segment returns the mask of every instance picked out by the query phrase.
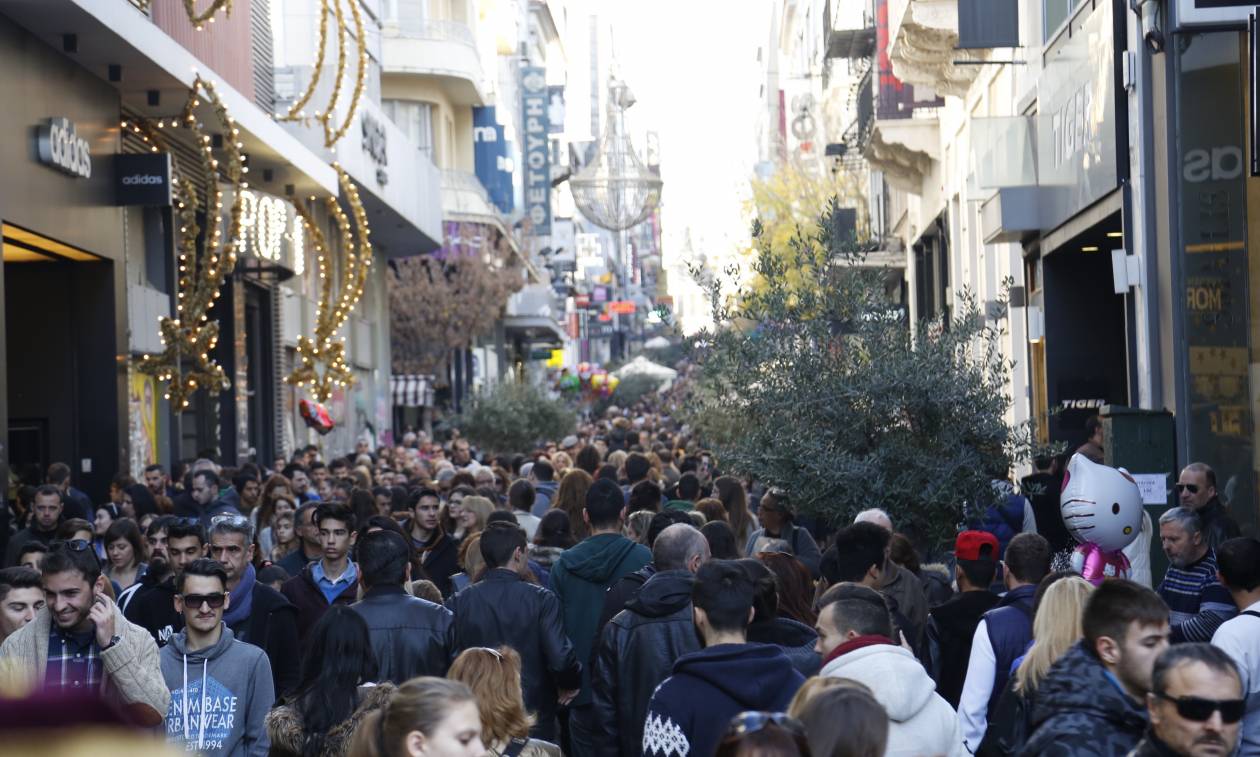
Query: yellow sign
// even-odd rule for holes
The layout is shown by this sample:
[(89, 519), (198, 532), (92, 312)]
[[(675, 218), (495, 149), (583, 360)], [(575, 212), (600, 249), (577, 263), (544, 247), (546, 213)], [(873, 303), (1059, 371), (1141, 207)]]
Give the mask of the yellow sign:
[(559, 368), (563, 367), (564, 359), (564, 349), (556, 349), (551, 351), (551, 355), (546, 364), (546, 368)]
[(158, 414), (156, 400), (157, 387), (155, 377), (134, 370), (130, 372), (129, 391), (129, 414), (130, 460), (132, 472), (137, 478), (142, 474), (144, 467), (158, 462), (158, 443), (157, 422)]

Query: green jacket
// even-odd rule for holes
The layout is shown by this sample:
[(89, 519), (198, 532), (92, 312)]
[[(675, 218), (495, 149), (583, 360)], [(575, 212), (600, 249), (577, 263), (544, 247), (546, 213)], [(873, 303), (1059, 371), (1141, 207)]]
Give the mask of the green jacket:
[(622, 577), (638, 570), (651, 561), (651, 552), (643, 545), (633, 542), (619, 534), (601, 534), (590, 537), (562, 553), (551, 569), (550, 576), (551, 588), (561, 602), (564, 629), (572, 644), (578, 660), (582, 662), (582, 690), (574, 704), (583, 705), (590, 702), (590, 677), (588, 664), (595, 641), (595, 634), (607, 589)]
[(692, 512), (695, 508), (693, 502), (688, 500), (669, 500), (664, 507), (665, 510), (677, 510), (685, 512)]

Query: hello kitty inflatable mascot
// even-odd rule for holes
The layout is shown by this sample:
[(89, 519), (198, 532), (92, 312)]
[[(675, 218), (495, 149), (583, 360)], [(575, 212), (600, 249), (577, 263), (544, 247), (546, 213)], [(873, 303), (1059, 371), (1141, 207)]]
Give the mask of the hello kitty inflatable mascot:
[(1130, 562), (1121, 551), (1140, 534), (1143, 514), (1142, 498), (1138, 486), (1126, 470), (1097, 464), (1080, 454), (1074, 454), (1068, 464), (1061, 495), (1061, 515), (1066, 528), (1080, 544), (1071, 557), (1072, 568), (1096, 586), (1108, 578), (1129, 578)]

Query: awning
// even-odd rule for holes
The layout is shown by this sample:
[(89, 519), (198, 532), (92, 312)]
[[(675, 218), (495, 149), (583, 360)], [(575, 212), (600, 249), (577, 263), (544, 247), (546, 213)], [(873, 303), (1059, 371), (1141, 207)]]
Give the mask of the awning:
[(391, 378), (391, 391), (393, 399), (393, 405), (397, 407), (431, 407), (434, 402), (433, 376), (429, 375), (409, 374), (393, 374)]

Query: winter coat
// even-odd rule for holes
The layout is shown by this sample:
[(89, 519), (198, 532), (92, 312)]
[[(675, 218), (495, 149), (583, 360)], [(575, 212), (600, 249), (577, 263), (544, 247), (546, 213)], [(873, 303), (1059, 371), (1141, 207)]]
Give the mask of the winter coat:
[(540, 481), (534, 484), (535, 490), (535, 500), (532, 508), (531, 513), (541, 519), (551, 507), (552, 503), (555, 499), (558, 489), (558, 483), (554, 481)]
[[(640, 569), (624, 576), (614, 583), (605, 594), (595, 637), (598, 641), (607, 623), (625, 608), (630, 600), (637, 596), (642, 587), (656, 572), (655, 564), (649, 562)], [(599, 643), (595, 643), (592, 655), (597, 654)]]
[(566, 549), (558, 547), (551, 547), (534, 544), (529, 545), (529, 557), (533, 561), (549, 572), (553, 566)]
[(453, 658), (454, 640), (454, 616), (445, 607), (410, 596), (399, 586), (383, 586), (370, 589), (360, 601), (350, 606), (367, 622), (372, 647), (379, 667), (378, 679), (399, 684), (418, 676), (444, 677)]
[[(170, 693), (165, 684), (159, 662), (159, 651), (150, 634), (143, 628), (128, 621), (115, 605), (114, 632), (119, 638), (118, 644), (99, 653), (104, 673), (102, 687), (106, 699), (120, 702), (130, 708), (145, 709), (135, 713), (141, 721), (155, 725), (166, 712), (170, 701)], [(41, 687), (46, 675), (52, 619), (49, 608), (39, 610), (33, 620), (9, 636), (0, 647), (0, 678), (20, 689)]]
[(784, 712), (805, 678), (790, 666), (783, 652), (777, 646), (760, 644), (721, 644), (681, 657), (674, 666), (672, 675), (661, 684), (650, 700), (644, 725), (642, 752), (645, 757), (671, 757), (675, 754), (709, 755), (713, 753), (733, 717), (744, 711)]
[(33, 522), (29, 527), (15, 533), (9, 540), (5, 557), (4, 567), (9, 567), (17, 565), (21, 550), (27, 545), (33, 542), (38, 542), (46, 546), (56, 538), (56, 528), (47, 532), (39, 530)]
[[(978, 528), (991, 534), (999, 541), (998, 558), (1003, 558), (1007, 546), (1014, 536), (1022, 532), (1024, 523), (1025, 507), (1030, 505), (1024, 497), (1013, 493), (1003, 495), (999, 492), (1000, 499), (987, 507)], [(1009, 484), (1000, 481), (1002, 491), (1009, 489)]]
[(557, 704), (557, 691), (577, 689), (581, 681), (581, 666), (563, 627), (560, 603), (551, 591), (524, 581), (519, 574), (504, 568), (487, 571), (482, 580), (447, 600), (446, 605), (454, 614), (455, 654), (471, 647), (512, 646), (522, 657), (521, 677), (523, 697), (527, 709), (537, 715), (537, 725), (530, 731), (533, 737), (551, 740)]
[[(281, 592), (297, 610), (298, 639), (303, 649), (309, 634), (331, 605), (317, 584), (312, 572), (315, 562), (306, 566), (301, 573), (284, 582), (281, 587)], [(335, 599), (333, 603), (349, 605), (355, 601), (357, 592), (355, 586), (351, 585), (344, 589)]]
[[(644, 545), (634, 542), (619, 534), (601, 534), (591, 536), (562, 554), (551, 569), (550, 586), (561, 604), (565, 631), (579, 660), (586, 661), (590, 659), (604, 597), (610, 586), (624, 576), (640, 569), (651, 560), (651, 553)], [(589, 670), (583, 669), (582, 691), (572, 704), (582, 706), (590, 703), (590, 681)]]
[(777, 646), (792, 664), (793, 668), (806, 677), (816, 675), (821, 667), (821, 658), (815, 648), (818, 635), (815, 630), (804, 624), (786, 617), (777, 617), (751, 624), (747, 631), (747, 641), (754, 643), (767, 644)]
[[(821, 553), (812, 535), (807, 529), (788, 523), (782, 527), (779, 538), (786, 542), (792, 551), (793, 556), (803, 564), (810, 572), (813, 579), (817, 580), (820, 575), (819, 571), (821, 560)], [(749, 557), (755, 557), (759, 540), (770, 538), (764, 528), (754, 531), (748, 540), (745, 549), (745, 555)]]
[(995, 672), (986, 713), (991, 715), (1005, 686), (1016, 659), (1024, 655), (1033, 637), (1032, 629), (1033, 611), (1032, 606), (1037, 586), (1026, 584), (1009, 591), (1000, 599), (995, 608), (984, 614), (983, 618), (988, 639), (995, 657), (994, 668)]
[(962, 593), (945, 603), (931, 610), (927, 627), (928, 669), (936, 684), (936, 690), (951, 706), (957, 709), (966, 677), (973, 638), (981, 617), (998, 603), (1000, 597), (988, 591), (970, 591)]
[[(276, 563), (279, 567), (283, 568), (290, 577), (299, 575), (313, 560), (308, 559), (299, 541), (298, 547)], [(321, 559), (317, 555), (316, 560)]]
[(1207, 545), (1213, 552), (1225, 541), (1231, 538), (1235, 538), (1241, 535), (1239, 525), (1228, 513), (1225, 507), (1218, 497), (1213, 497), (1198, 513), (1201, 519), (1203, 531)]
[[(531, 738), (524, 745), (517, 757), (564, 757), (559, 746), (550, 742)], [(507, 751), (512, 742), (508, 742), (500, 750), (486, 744), (488, 757), (500, 757)]]
[(298, 637), (297, 609), (278, 591), (265, 584), (255, 583), (252, 593), (252, 604), (249, 616), (231, 627), (236, 640), (260, 647), (266, 653), (272, 670), (274, 690), (278, 698), (290, 693), (299, 683), (301, 662), (298, 646), (295, 642)]
[(928, 606), (922, 583), (912, 572), (905, 568), (889, 561), (889, 566), (895, 569), (894, 576), (879, 588), (880, 593), (895, 599), (895, 605), (909, 623), (912, 630), (903, 629), (911, 645), (917, 649), (922, 648), (928, 613)]
[[(319, 757), (344, 757), (348, 755), (351, 738), (359, 725), (369, 714), (383, 707), (389, 700), (395, 689), (394, 684), (384, 683), (379, 685), (359, 687), (359, 703), (350, 717), (327, 732)], [(306, 733), (301, 714), (293, 702), (276, 707), (266, 717), (266, 727), (271, 743), (271, 757), (302, 757)]]
[(161, 651), (161, 671), (171, 695), (165, 722), (166, 740), (185, 751), (195, 751), (207, 755), (263, 757), (268, 754), (269, 742), (264, 720), (275, 701), (270, 665), (261, 648), (236, 640), (230, 628), (223, 626), (220, 640), (212, 646), (194, 651), (188, 651), (186, 632), (177, 633)]
[(1021, 479), (1021, 491), (1031, 504), (1036, 522), (1038, 533), (1050, 543), (1052, 552), (1056, 553), (1073, 550), (1077, 543), (1067, 530), (1062, 518), (1060, 506), (1060, 494), (1062, 483), (1062, 476), (1054, 476), (1048, 473), (1037, 473)]
[(118, 601), (127, 619), (148, 631), (159, 646), (165, 645), (171, 636), (184, 628), (184, 619), (182, 614), (175, 611), (173, 602), (176, 592), (173, 577), (168, 574), (158, 575), (151, 571), (141, 578), (140, 582), (118, 596)]
[(451, 577), (460, 571), (458, 563), (459, 544), (447, 534), (442, 533), (437, 536), (436, 541), (430, 539), (431, 544), (427, 545), (418, 544), (412, 539), (413, 546), (422, 555), (422, 566), (427, 576), (440, 590), (444, 598), (450, 596), (453, 592)]
[(644, 585), (636, 597), (603, 629), (592, 675), (593, 691), (593, 741), (599, 745), (599, 755), (637, 755), (642, 747), (642, 731), (649, 702), (657, 686), (669, 676), (676, 661), (683, 656), (701, 650), (701, 643), (694, 626), (691, 599), (694, 577), (688, 570), (657, 572)]
[(918, 577), (923, 587), (929, 610), (945, 603), (956, 595), (952, 585), (953, 579), (950, 570), (944, 565), (940, 563), (929, 563), (921, 566)]
[(1101, 757), (1126, 754), (1137, 745), (1147, 725), (1147, 711), (1123, 692), (1095, 654), (1080, 641), (1053, 665), (1038, 687), (1032, 720), (1035, 731), (1019, 755), (1023, 757), (1044, 755), (1067, 757), (1095, 755)]
[(820, 675), (856, 680), (866, 685), (889, 716), (889, 733), (885, 757), (918, 757), (923, 754), (962, 757), (966, 755), (956, 713), (935, 691), (935, 686), (923, 667), (911, 652), (884, 639), (884, 643), (871, 643), (841, 654), (825, 664)]

